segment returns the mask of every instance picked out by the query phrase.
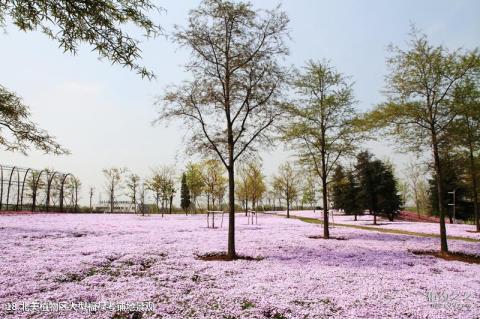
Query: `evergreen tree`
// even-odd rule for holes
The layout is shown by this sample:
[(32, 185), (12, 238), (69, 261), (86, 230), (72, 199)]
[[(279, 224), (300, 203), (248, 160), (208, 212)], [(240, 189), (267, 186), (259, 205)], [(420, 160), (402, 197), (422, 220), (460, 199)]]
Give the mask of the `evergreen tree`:
[(359, 185), (358, 190), (358, 200), (360, 209), (365, 209), (374, 215), (374, 224), (377, 225), (377, 215), (380, 214), (387, 216), (391, 221), (399, 210), (401, 202), (393, 172), (393, 168), (380, 160), (376, 159), (368, 152), (364, 151), (357, 156), (356, 172)]
[(348, 185), (343, 167), (341, 165), (337, 165), (335, 169), (332, 177), (331, 186), (331, 195), (334, 205), (335, 209), (345, 209), (345, 191)]
[(374, 174), (374, 166), (372, 158), (372, 154), (367, 151), (363, 151), (357, 155), (357, 163), (355, 167), (357, 177), (359, 185), (358, 197), (359, 205), (362, 209), (369, 210), (370, 214), (374, 213), (374, 224), (376, 224), (377, 201), (376, 200), (376, 188)]
[(187, 213), (188, 210), (190, 206), (190, 192), (187, 183), (186, 178), (186, 174), (184, 173), (182, 174), (181, 187), (181, 208)]
[(355, 178), (354, 172), (350, 169), (346, 174), (346, 183), (345, 187), (343, 191), (343, 208), (346, 214), (351, 215), (352, 213), (355, 217), (354, 221), (357, 221), (357, 215), (362, 214), (362, 210), (359, 202), (358, 193), (359, 193), (358, 184)]
[(379, 183), (377, 187), (378, 205), (379, 213), (388, 217), (390, 221), (393, 221), (396, 214), (398, 214), (401, 204), (401, 198), (398, 193), (398, 189), (396, 181), (394, 176), (393, 169), (392, 165), (386, 165), (379, 161), (381, 165), (380, 167), (381, 169), (379, 177)]

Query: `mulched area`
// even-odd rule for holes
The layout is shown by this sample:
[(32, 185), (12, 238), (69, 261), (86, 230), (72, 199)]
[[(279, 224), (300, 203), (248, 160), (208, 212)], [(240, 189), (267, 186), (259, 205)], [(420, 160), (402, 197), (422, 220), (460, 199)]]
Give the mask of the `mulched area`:
[(480, 255), (469, 254), (457, 252), (442, 253), (439, 251), (430, 251), (412, 250), (411, 252), (416, 255), (421, 255), (434, 256), (434, 257), (443, 259), (449, 261), (459, 261), (474, 264), (480, 264)]
[(263, 257), (255, 257), (249, 256), (237, 255), (233, 258), (229, 257), (226, 252), (217, 252), (213, 253), (209, 253), (202, 255), (196, 255), (196, 259), (204, 261), (228, 261), (241, 260), (254, 261), (258, 261), (263, 260)]
[(330, 236), (329, 238), (325, 238), (322, 236), (317, 236), (313, 235), (315, 236), (307, 236), (308, 238), (313, 239), (325, 239), (329, 240), (327, 239), (338, 240), (347, 240), (347, 238), (345, 237), (340, 237)]

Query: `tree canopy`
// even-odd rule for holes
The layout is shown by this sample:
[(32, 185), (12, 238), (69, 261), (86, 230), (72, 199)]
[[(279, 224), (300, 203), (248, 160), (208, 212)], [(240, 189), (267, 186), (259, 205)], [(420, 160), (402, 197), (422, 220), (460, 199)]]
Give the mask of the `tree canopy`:
[(446, 254), (448, 250), (445, 222), (445, 208), (443, 204), (443, 188), (442, 165), (440, 154), (440, 147), (448, 142), (448, 135), (449, 129), (458, 114), (453, 102), (455, 89), (470, 77), (477, 76), (480, 70), (480, 59), (478, 50), (469, 51), (455, 50), (451, 51), (442, 46), (435, 46), (429, 43), (427, 37), (413, 30), (408, 50), (404, 50), (398, 47), (391, 47), (392, 55), (386, 60), (391, 72), (387, 77), (387, 102), (378, 106), (366, 117), (371, 127), (382, 128), (386, 134), (393, 137), (398, 141), (401, 149), (418, 152), (423, 151), (424, 147), (430, 147), (433, 155), (433, 165), (437, 183), (436, 190), (440, 215), (441, 251)]
[[(0, 2), (0, 28), (5, 27), (7, 22), (11, 22), (19, 29), (26, 32), (38, 30), (57, 42), (60, 48), (65, 52), (76, 54), (81, 44), (86, 43), (103, 58), (108, 60), (114, 64), (118, 64), (136, 71), (143, 77), (151, 78), (155, 76), (153, 72), (140, 64), (141, 54), (140, 41), (125, 31), (133, 25), (142, 31), (147, 38), (160, 36), (164, 31), (151, 17), (152, 11), (158, 11), (162, 9), (149, 0), (107, 0), (85, 1), (69, 0), (65, 1), (51, 0), (6, 0)], [(53, 137), (29, 119), (31, 115), (28, 106), (24, 104), (19, 96), (0, 84), (0, 145), (9, 151), (19, 151), (25, 154), (32, 146), (47, 153), (62, 154), (68, 153)]]

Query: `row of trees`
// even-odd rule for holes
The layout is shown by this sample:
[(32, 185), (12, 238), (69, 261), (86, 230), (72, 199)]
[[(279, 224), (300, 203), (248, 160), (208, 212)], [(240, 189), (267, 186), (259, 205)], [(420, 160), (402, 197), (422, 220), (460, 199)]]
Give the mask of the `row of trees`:
[[(110, 207), (110, 212), (113, 213), (115, 209), (115, 204), (120, 196), (127, 196), (135, 213), (140, 212), (144, 215), (146, 208), (146, 191), (151, 191), (156, 205), (157, 212), (163, 213), (168, 209), (171, 213), (173, 198), (176, 191), (175, 186), (175, 177), (173, 168), (169, 166), (163, 166), (152, 171), (151, 175), (143, 180), (137, 174), (129, 172), (128, 169), (115, 167), (104, 169), (103, 172), (105, 179), (105, 190), (108, 196), (108, 203)], [(90, 191), (90, 206), (93, 193), (93, 188)]]
[(183, 174), (181, 180), (181, 208), (186, 212), (191, 208), (195, 213), (197, 210), (198, 199), (201, 195), (205, 195), (207, 202), (207, 210), (214, 209), (217, 207), (221, 207), (226, 192), (227, 182), (223, 165), (219, 161), (210, 159), (198, 164), (194, 163), (189, 163), (186, 168), (186, 170)]
[[(185, 67), (192, 77), (180, 85), (171, 87), (158, 101), (162, 108), (159, 120), (183, 119), (190, 129), (192, 150), (208, 156), (216, 156), (227, 170), (229, 214), (228, 256), (235, 259), (235, 163), (245, 155), (254, 154), (260, 145), (271, 145), (273, 132), (277, 132), (297, 150), (299, 160), (320, 178), (323, 197), (324, 237), (328, 238), (328, 206), (326, 202), (329, 179), (340, 160), (353, 154), (355, 142), (368, 132), (377, 129), (398, 140), (406, 150), (422, 153), (428, 148), (432, 154), (431, 167), (435, 180), (435, 190), (440, 218), (441, 252), (448, 252), (445, 224), (445, 157), (454, 149), (468, 162), (470, 187), (475, 208), (476, 224), (479, 231), (478, 204), (479, 109), (478, 105), (479, 51), (449, 50), (442, 46), (432, 46), (424, 36), (414, 31), (408, 51), (393, 46), (387, 63), (391, 69), (386, 82), (386, 101), (367, 114), (360, 116), (355, 112), (353, 94), (348, 78), (339, 73), (327, 62), (308, 62), (304, 70), (296, 72), (290, 82), (290, 72), (281, 66), (281, 61), (288, 53), (288, 16), (278, 8), (271, 10), (257, 10), (249, 3), (215, 0), (204, 0), (197, 9), (191, 10), (187, 26), (177, 28), (172, 37), (179, 45), (191, 51), (190, 60)], [(88, 6), (78, 5), (61, 6), (55, 1), (27, 1), (28, 5), (10, 1), (0, 4), (0, 25), (8, 15), (21, 30), (29, 31), (38, 28), (54, 39), (67, 51), (75, 52), (79, 44), (85, 42), (92, 45), (99, 54), (115, 63), (127, 66), (148, 77), (154, 75), (136, 62), (141, 54), (136, 41), (120, 28), (132, 22), (149, 36), (161, 34), (161, 28), (152, 22), (145, 12), (157, 8), (149, 1), (124, 1), (102, 0)], [(58, 153), (66, 152), (53, 138), (28, 121), (29, 111), (14, 94), (0, 86), (1, 125), (11, 131), (13, 140), (2, 137), (0, 141), (7, 149), (25, 151), (30, 143), (43, 150)], [(54, 33), (50, 23), (60, 31)]]
[[(191, 144), (201, 153), (216, 154), (228, 171), (230, 215), (229, 222), (228, 256), (235, 259), (235, 203), (235, 162), (247, 152), (255, 152), (255, 146), (269, 141), (272, 124), (277, 123), (283, 139), (297, 151), (299, 159), (319, 177), (323, 195), (324, 237), (329, 238), (327, 193), (329, 178), (340, 160), (352, 154), (358, 141), (368, 132), (378, 129), (397, 139), (410, 151), (423, 152), (427, 146), (432, 150), (432, 168), (437, 181), (436, 188), (440, 218), (441, 252), (448, 252), (445, 224), (444, 189), (444, 174), (442, 162), (442, 149), (446, 151), (451, 145), (452, 129), (457, 120), (464, 124), (458, 128), (470, 157), (478, 156), (478, 145), (474, 145), (472, 123), (475, 113), (471, 109), (478, 109), (472, 87), (478, 87), (480, 59), (477, 51), (448, 50), (441, 46), (432, 46), (424, 36), (414, 30), (408, 51), (391, 46), (392, 56), (387, 59), (390, 70), (387, 80), (387, 101), (361, 117), (355, 112), (352, 87), (347, 78), (325, 62), (308, 62), (304, 70), (295, 72), (293, 82), (286, 82), (288, 72), (278, 62), (289, 52), (284, 41), (288, 36), (288, 17), (278, 9), (267, 11), (254, 10), (249, 3), (212, 0), (202, 2), (198, 8), (191, 11), (187, 27), (177, 29), (174, 38), (180, 45), (189, 49), (192, 53), (190, 62), (186, 64), (186, 70), (191, 73), (192, 79), (167, 91), (159, 100), (162, 107), (160, 120), (183, 119), (191, 129)], [(291, 93), (288, 99), (281, 93)], [(282, 124), (281, 114), (287, 115)]]

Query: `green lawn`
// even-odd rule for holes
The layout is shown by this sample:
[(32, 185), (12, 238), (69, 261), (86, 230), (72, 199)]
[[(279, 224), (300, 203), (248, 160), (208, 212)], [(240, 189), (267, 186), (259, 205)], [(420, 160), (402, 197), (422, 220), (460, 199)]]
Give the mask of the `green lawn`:
[[(388, 229), (375, 226), (371, 226), (355, 225), (334, 223), (335, 226), (347, 227), (365, 230), (370, 231), (374, 231), (386, 233), (405, 235), (415, 236), (422, 237), (439, 238), (440, 236), (439, 234), (435, 234), (423, 233), (401, 230), (393, 229)], [(292, 217), (308, 223), (323, 224), (323, 221), (315, 218), (311, 218), (292, 215), (289, 215)], [(460, 240), (470, 242), (480, 242), (480, 239), (475, 239), (466, 237), (456, 236), (446, 236), (450, 240)]]

